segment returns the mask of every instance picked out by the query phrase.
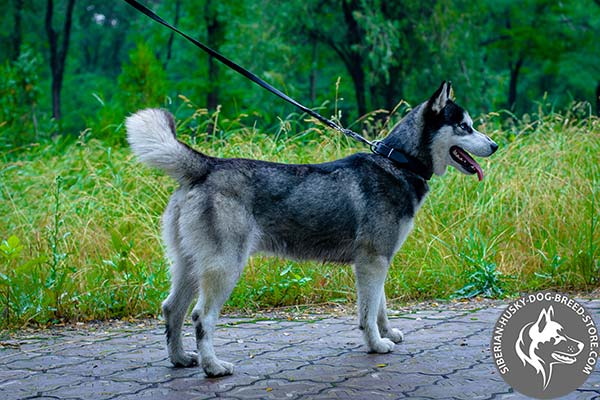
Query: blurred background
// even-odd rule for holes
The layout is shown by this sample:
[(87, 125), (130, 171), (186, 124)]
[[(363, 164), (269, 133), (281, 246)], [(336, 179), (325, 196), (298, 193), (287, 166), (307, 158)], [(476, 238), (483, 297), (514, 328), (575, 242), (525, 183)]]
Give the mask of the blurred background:
[[(501, 298), (535, 290), (573, 291), (599, 298), (600, 278), (600, 117), (600, 0), (440, 0), (434, 1), (326, 0), (143, 0), (159, 15), (320, 113), (372, 138), (381, 136), (413, 106), (428, 98), (444, 79), (453, 81), (457, 102), (470, 111), (476, 126), (500, 144), (499, 152), (481, 162), (487, 176), (483, 183), (452, 170), (445, 177), (431, 179), (431, 193), (417, 217), (415, 228), (391, 266), (385, 289), (391, 304), (436, 299)], [(139, 164), (125, 144), (124, 118), (142, 107), (164, 107), (176, 115), (178, 138), (212, 156), (250, 158), (289, 163), (319, 163), (368, 149), (312, 121), (290, 105), (213, 60), (197, 48), (119, 0), (0, 0), (0, 311), (0, 332), (4, 326), (46, 325), (65, 321), (156, 316), (169, 287), (168, 268), (160, 238), (161, 215), (176, 183), (162, 173)], [(338, 265), (287, 261), (259, 256), (252, 258), (226, 306), (231, 310), (337, 303), (350, 304), (355, 300), (352, 269)]]
[[(371, 0), (233, 0), (148, 0), (144, 3), (171, 23), (259, 75), (298, 100), (348, 124), (370, 112), (380, 119), (404, 100), (413, 105), (428, 97), (444, 78), (454, 83), (458, 101), (476, 115), (504, 109), (518, 117), (536, 110), (540, 103), (560, 111), (578, 100), (589, 103), (589, 113), (600, 113), (600, 41), (600, 0), (481, 0), (393, 1)], [(0, 129), (24, 142), (50, 135), (75, 135), (87, 128), (94, 137), (115, 135), (124, 116), (143, 106), (172, 106), (187, 100), (211, 114), (220, 105), (220, 114), (266, 129), (296, 110), (218, 63), (198, 49), (120, 1), (78, 0), (3, 0), (0, 24)], [(13, 141), (3, 136), (3, 145), (18, 145)]]

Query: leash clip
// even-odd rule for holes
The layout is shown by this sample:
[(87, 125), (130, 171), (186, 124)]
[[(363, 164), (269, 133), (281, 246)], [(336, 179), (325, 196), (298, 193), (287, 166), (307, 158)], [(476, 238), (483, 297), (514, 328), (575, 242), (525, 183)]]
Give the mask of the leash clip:
[(371, 151), (375, 154), (377, 154), (381, 155), (377, 150), (377, 146), (382, 142), (379, 140), (375, 140), (370, 143), (370, 147)]

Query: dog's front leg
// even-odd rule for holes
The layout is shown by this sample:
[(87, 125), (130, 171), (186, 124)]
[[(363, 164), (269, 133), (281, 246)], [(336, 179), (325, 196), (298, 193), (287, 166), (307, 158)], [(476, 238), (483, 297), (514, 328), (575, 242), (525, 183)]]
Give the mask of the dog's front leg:
[(387, 338), (382, 338), (378, 326), (378, 317), (383, 296), (385, 280), (389, 264), (387, 258), (378, 256), (364, 256), (357, 259), (355, 265), (356, 282), (358, 295), (359, 326), (363, 331), (363, 335), (370, 352), (381, 353), (387, 353), (393, 350), (394, 346), (394, 342)]

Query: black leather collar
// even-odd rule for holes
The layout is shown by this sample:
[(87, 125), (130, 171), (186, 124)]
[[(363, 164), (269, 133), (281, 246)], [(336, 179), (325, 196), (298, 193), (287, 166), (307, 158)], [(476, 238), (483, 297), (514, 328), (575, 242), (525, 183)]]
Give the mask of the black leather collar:
[(399, 166), (408, 170), (416, 174), (425, 180), (431, 179), (433, 172), (417, 159), (416, 158), (387, 145), (379, 141), (372, 143), (371, 150), (376, 154), (381, 155), (395, 162)]

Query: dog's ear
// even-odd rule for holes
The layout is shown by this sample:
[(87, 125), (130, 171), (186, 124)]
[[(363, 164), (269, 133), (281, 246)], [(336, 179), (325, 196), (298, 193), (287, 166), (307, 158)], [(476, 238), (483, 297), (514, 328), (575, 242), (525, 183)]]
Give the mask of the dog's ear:
[(441, 85), (431, 97), (429, 100), (429, 104), (433, 112), (440, 113), (446, 105), (448, 101), (451, 97), (452, 91), (451, 82), (443, 81)]
[(542, 309), (542, 310), (535, 325), (537, 326), (538, 332), (542, 332), (546, 326), (548, 322), (550, 322), (554, 313), (553, 307), (551, 306), (547, 309)]

